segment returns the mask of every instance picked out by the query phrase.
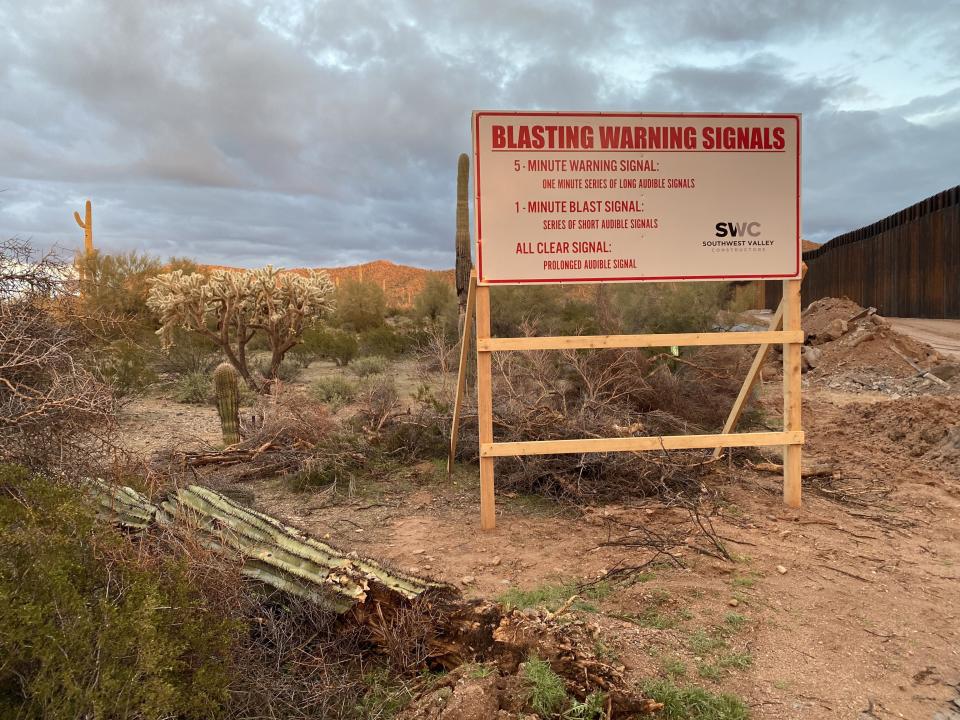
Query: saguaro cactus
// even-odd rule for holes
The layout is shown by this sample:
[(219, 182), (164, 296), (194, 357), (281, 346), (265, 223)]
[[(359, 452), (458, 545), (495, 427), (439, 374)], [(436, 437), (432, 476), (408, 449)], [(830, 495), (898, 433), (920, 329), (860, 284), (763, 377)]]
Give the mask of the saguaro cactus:
[(223, 362), (214, 370), (214, 381), (217, 407), (221, 422), (224, 444), (229, 445), (240, 442), (239, 429), (239, 375), (235, 368), (228, 362)]
[(94, 248), (93, 240), (92, 219), (92, 205), (90, 200), (87, 200), (85, 206), (85, 219), (81, 220), (80, 214), (75, 211), (74, 216), (77, 223), (84, 231), (84, 245), (85, 253), (89, 255), (93, 252)]
[(465, 312), (468, 286), (472, 267), (470, 241), (468, 192), (469, 159), (466, 154), (460, 154), (458, 162), (455, 247), (456, 245), (456, 286), (461, 320)]

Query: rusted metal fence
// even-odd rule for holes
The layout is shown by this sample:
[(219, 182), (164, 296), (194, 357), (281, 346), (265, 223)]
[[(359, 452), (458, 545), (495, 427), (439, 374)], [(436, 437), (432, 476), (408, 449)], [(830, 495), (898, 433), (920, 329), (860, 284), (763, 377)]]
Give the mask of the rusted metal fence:
[[(837, 237), (818, 248), (802, 254), (808, 270), (802, 285), (802, 299), (805, 304), (824, 297), (846, 296), (865, 307), (875, 306), (881, 314), (895, 317), (960, 318), (960, 185), (941, 192), (875, 223)], [(764, 303), (767, 308), (776, 309), (782, 292), (782, 282), (766, 282), (764, 290)]]

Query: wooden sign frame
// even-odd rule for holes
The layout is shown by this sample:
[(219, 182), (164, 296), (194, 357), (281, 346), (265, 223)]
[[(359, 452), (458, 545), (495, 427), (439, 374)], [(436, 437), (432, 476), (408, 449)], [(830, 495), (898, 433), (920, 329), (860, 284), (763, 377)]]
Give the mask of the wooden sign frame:
[[(466, 384), (466, 369), (474, 320), (476, 328), (478, 433), (479, 437), (480, 525), (483, 530), (495, 529), (495, 462), (497, 457), (551, 454), (613, 452), (638, 452), (656, 450), (714, 448), (714, 458), (725, 448), (783, 446), (783, 501), (788, 507), (799, 508), (801, 504), (801, 454), (805, 439), (801, 419), (801, 349), (804, 339), (801, 323), (800, 291), (801, 279), (783, 280), (783, 299), (765, 332), (730, 332), (491, 338), (489, 286), (477, 285), (476, 270), (471, 275), (461, 345), (460, 362), (453, 414), (447, 472), (452, 472), (456, 447), (461, 406)], [(495, 442), (493, 431), (492, 353), (514, 351), (724, 345), (760, 345), (759, 349), (721, 433), (717, 434), (597, 438)], [(778, 432), (733, 432), (744, 404), (757, 378), (771, 344), (783, 344), (783, 430)]]

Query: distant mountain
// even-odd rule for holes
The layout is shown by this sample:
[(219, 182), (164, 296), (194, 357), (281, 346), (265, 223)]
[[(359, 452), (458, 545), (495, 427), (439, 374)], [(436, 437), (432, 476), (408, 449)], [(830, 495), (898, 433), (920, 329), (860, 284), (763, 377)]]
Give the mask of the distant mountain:
[[(367, 263), (343, 267), (323, 268), (290, 268), (290, 272), (305, 274), (313, 270), (325, 270), (337, 286), (347, 280), (356, 280), (375, 283), (383, 289), (389, 306), (398, 307), (408, 307), (412, 305), (413, 299), (423, 288), (429, 276), (438, 276), (453, 286), (455, 282), (454, 270), (433, 270), (398, 264), (385, 260), (378, 260)], [(212, 269), (238, 270), (227, 266), (206, 266)]]
[(802, 239), (802, 252), (807, 252), (819, 248), (820, 244), (806, 239)]

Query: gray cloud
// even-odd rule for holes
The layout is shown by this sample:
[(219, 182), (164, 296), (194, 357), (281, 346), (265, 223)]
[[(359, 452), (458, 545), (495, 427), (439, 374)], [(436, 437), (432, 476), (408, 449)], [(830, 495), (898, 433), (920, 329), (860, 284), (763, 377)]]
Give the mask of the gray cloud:
[[(902, 106), (845, 112), (844, 102), (871, 94), (856, 68), (898, 53), (897, 33), (911, 28), (943, 62), (933, 62), (945, 84), (956, 78), (948, 66), (959, 21), (943, 5), (922, 0), (905, 9), (896, 2), (673, 2), (492, 0), (454, 3), (438, 0), (246, 3), (175, 0), (39, 0), (0, 6), (0, 189), (0, 231), (47, 243), (78, 244), (80, 236), (70, 214), (89, 196), (94, 200), (97, 244), (109, 250), (136, 249), (232, 264), (333, 265), (383, 258), (435, 267), (451, 266), (456, 155), (469, 148), (469, 113), (477, 108), (798, 111), (805, 113), (805, 232), (814, 239), (826, 239), (958, 182), (948, 159), (957, 156), (960, 89), (916, 97)], [(849, 41), (850, 49), (826, 74), (789, 59), (788, 43), (811, 39)]]

